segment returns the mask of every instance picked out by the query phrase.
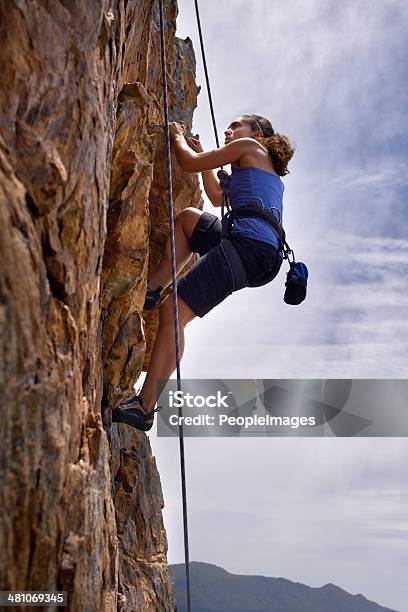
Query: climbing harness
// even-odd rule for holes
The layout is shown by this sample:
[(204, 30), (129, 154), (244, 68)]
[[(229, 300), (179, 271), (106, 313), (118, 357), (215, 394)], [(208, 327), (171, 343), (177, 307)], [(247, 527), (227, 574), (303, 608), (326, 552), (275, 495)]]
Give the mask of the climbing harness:
[[(176, 359), (177, 381), (177, 390), (181, 392), (180, 349), (179, 324), (177, 294), (175, 238), (174, 233), (174, 211), (172, 189), (171, 143), (170, 139), (167, 88), (166, 61), (166, 49), (164, 27), (164, 19), (163, 0), (159, 0), (161, 55), (163, 98), (167, 164), (168, 203), (170, 230), (170, 241), (172, 277), (173, 304)], [(182, 409), (179, 405), (179, 440), (182, 494), (185, 562), (187, 602), (187, 611), (191, 612), (190, 576), (189, 573), (189, 554), (188, 531), (187, 506), (184, 449), (184, 444), (182, 418)]]
[(226, 171), (221, 169), (217, 173), (222, 191), (222, 200), (227, 211), (221, 219), (222, 227), (222, 235), (221, 246), (232, 276), (234, 291), (250, 285), (240, 258), (233, 244), (228, 238), (229, 233), (233, 225), (234, 220), (238, 218), (256, 218), (267, 222), (273, 229), (277, 235), (280, 245), (280, 252), (283, 258), (289, 261), (289, 270), (286, 278), (284, 299), (285, 303), (292, 305), (299, 305), (306, 297), (308, 270), (304, 262), (296, 262), (294, 252), (287, 243), (284, 229), (281, 222), (277, 219), (272, 211), (276, 210), (280, 215), (280, 211), (275, 207), (265, 208), (260, 197), (255, 198), (247, 204), (233, 210), (230, 201), (230, 188), (229, 184), (230, 178)]

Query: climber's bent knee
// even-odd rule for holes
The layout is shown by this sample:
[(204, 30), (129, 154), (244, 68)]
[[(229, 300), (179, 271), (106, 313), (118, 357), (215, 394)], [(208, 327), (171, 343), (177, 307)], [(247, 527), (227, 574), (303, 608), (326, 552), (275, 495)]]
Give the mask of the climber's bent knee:
[[(165, 324), (169, 323), (174, 324), (174, 314), (173, 299), (172, 295), (168, 295), (163, 301), (160, 307), (159, 315), (161, 324)], [(196, 315), (192, 310), (180, 296), (178, 296), (178, 311), (179, 323), (184, 326), (196, 317)]]
[(187, 240), (190, 240), (192, 234), (203, 213), (196, 208), (189, 207), (185, 209), (178, 215), (177, 220), (182, 225), (183, 231), (185, 235)]

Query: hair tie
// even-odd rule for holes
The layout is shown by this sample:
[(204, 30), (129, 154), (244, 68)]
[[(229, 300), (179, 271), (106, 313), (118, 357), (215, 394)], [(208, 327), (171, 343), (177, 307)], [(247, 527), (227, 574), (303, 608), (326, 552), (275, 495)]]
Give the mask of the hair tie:
[[(249, 115), (253, 120), (256, 124), (258, 128), (261, 132), (264, 137), (264, 134), (263, 130), (261, 126), (257, 120), (253, 115)], [(271, 136), (275, 134), (274, 130), (273, 129), (271, 125), (271, 129), (272, 133)]]

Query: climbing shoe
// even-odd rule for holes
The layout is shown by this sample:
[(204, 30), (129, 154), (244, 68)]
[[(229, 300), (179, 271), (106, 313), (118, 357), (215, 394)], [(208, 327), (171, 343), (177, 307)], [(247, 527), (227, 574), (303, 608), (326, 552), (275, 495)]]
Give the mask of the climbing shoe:
[(142, 399), (137, 394), (112, 411), (112, 421), (115, 422), (125, 423), (143, 431), (148, 431), (152, 428), (154, 420), (154, 413), (159, 411), (160, 407), (150, 412), (146, 412), (143, 407)]
[(161, 294), (163, 287), (159, 287), (155, 290), (151, 289), (147, 289), (144, 305), (144, 310), (148, 310), (153, 309), (158, 306), (160, 302)]

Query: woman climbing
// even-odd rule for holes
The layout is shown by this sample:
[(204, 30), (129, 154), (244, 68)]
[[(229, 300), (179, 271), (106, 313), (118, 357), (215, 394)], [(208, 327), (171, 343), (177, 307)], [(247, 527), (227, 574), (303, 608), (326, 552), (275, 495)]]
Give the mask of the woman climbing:
[[(170, 123), (170, 131), (175, 154), (183, 170), (190, 172), (201, 172), (205, 192), (215, 207), (221, 207), (222, 191), (214, 169), (231, 163), (230, 196), (233, 211), (255, 199), (261, 202), (262, 208), (276, 211), (281, 222), (284, 185), (280, 177), (288, 174), (287, 165), (294, 153), (294, 148), (286, 136), (275, 133), (269, 120), (259, 115), (243, 115), (234, 120), (225, 131), (225, 145), (215, 150), (204, 152), (199, 140), (192, 138), (186, 139), (182, 126), (177, 123)], [(190, 270), (177, 282), (180, 335), (180, 354), (184, 349), (184, 327), (197, 316), (202, 317), (235, 290), (233, 272), (224, 247), (221, 222), (217, 216), (192, 208), (186, 208), (178, 216), (175, 222), (176, 260), (178, 272), (186, 265), (194, 252), (201, 256)], [(174, 320), (172, 300), (167, 297), (160, 304), (159, 325), (146, 377), (140, 392), (117, 407), (112, 414), (112, 421), (126, 423), (144, 431), (150, 430), (153, 424), (158, 391), (158, 382), (167, 380), (176, 367)], [(270, 282), (279, 272), (282, 262), (282, 247), (277, 233), (271, 224), (260, 218), (235, 218), (226, 238), (235, 249), (244, 270), (248, 286), (259, 286)], [(144, 309), (154, 308), (160, 303), (161, 293), (171, 282), (170, 244), (168, 240), (163, 258), (149, 280)]]

